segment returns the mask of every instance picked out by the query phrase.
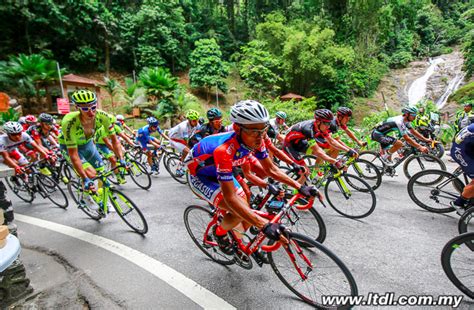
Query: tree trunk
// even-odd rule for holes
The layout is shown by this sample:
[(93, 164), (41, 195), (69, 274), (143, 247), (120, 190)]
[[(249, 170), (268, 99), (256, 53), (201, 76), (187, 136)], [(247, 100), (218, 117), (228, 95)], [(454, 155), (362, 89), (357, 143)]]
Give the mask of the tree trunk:
[(106, 71), (105, 74), (107, 78), (109, 78), (110, 68), (110, 45), (108, 41), (108, 35), (106, 30), (105, 33), (105, 71)]
[(26, 21), (25, 24), (25, 36), (28, 48), (29, 53), (31, 56), (32, 52), (31, 45), (30, 41), (29, 28), (29, 26), (28, 21)]
[(229, 27), (232, 34), (235, 35), (235, 21), (234, 4), (234, 0), (226, 0), (226, 4), (227, 16), (230, 26)]

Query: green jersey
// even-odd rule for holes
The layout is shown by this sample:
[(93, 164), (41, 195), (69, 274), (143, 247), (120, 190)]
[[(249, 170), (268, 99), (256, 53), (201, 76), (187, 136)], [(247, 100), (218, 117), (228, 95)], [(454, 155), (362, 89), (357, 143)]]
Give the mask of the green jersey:
[(92, 134), (90, 137), (86, 137), (83, 127), (80, 121), (80, 113), (79, 111), (68, 113), (63, 119), (61, 123), (61, 127), (64, 138), (64, 144), (69, 148), (75, 148), (81, 145), (87, 144), (94, 136), (97, 131), (103, 126), (105, 131), (106, 137), (114, 133), (113, 128), (114, 126), (113, 117), (105, 112), (101, 110), (97, 110), (95, 117), (95, 122)]
[(94, 141), (98, 144), (105, 144), (104, 139), (105, 138), (109, 136), (109, 135), (113, 133), (115, 134), (119, 134), (123, 132), (119, 125), (115, 124), (113, 129), (112, 132), (110, 132), (103, 127), (103, 126), (98, 129), (95, 134)]

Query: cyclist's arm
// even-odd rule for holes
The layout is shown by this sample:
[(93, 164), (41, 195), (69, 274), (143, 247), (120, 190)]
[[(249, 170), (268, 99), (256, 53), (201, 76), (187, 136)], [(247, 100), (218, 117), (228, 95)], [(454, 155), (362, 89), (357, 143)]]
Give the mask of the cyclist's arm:
[(247, 161), (246, 163), (241, 166), (244, 177), (250, 182), (260, 187), (265, 188), (267, 187), (267, 182), (257, 176), (251, 172), (250, 165)]
[(112, 145), (112, 149), (116, 156), (118, 160), (122, 160), (124, 159), (123, 157), (122, 146), (119, 140), (115, 134), (111, 134), (111, 135), (107, 137), (111, 140)]
[(413, 139), (407, 134), (403, 135), (404, 140), (409, 144), (414, 147), (418, 149), (422, 148), (422, 146)]
[(219, 181), (220, 186), (222, 191), (224, 200), (228, 208), (237, 216), (241, 218), (246, 222), (260, 229), (262, 229), (267, 222), (265, 219), (252, 212), (247, 203), (244, 199), (239, 196), (235, 190), (234, 183), (233, 181)]
[(2, 155), (4, 160), (4, 163), (8, 166), (14, 169), (17, 169), (15, 168), (20, 167), (16, 162), (16, 161), (12, 159), (9, 155), (7, 151), (2, 151), (4, 152), (0, 152), (0, 155)]
[(111, 141), (108, 137), (103, 137), (102, 140), (107, 147), (108, 148), (111, 150), (113, 149), (113, 145)]
[(338, 141), (335, 139), (330, 135), (326, 138), (326, 139), (330, 146), (331, 146), (336, 149), (341, 151), (345, 151), (347, 152), (351, 149), (345, 145), (342, 141)]
[(44, 148), (41, 144), (39, 144), (33, 140), (30, 142), (34, 149), (39, 152), (42, 156), (44, 158), (48, 156), (47, 154), (48, 150)]
[(364, 145), (363, 144), (363, 142), (359, 140), (349, 128), (345, 128), (347, 129), (344, 129), (345, 133), (355, 142), (360, 146)]
[(125, 124), (123, 124), (124, 128), (128, 131), (133, 135), (135, 135), (135, 131)]
[(273, 144), (267, 145), (269, 151), (272, 153), (279, 159), (290, 165), (295, 162), (281, 150), (279, 149), (272, 143)]
[(48, 141), (50, 141), (54, 148), (55, 147), (59, 147), (59, 143), (58, 145), (56, 138), (51, 135), (49, 136), (48, 137)]
[(431, 142), (431, 140), (426, 138), (422, 135), (416, 130), (414, 129), (410, 129), (410, 132), (417, 138), (422, 141), (429, 143)]
[(292, 179), (288, 176), (275, 165), (269, 157), (260, 160), (260, 164), (261, 163), (264, 170), (268, 172), (268, 175), (278, 181), (286, 184), (298, 190), (301, 186), (301, 184), (296, 181)]
[(334, 164), (338, 161), (337, 160), (331, 157), (321, 148), (316, 143), (311, 147), (312, 149), (312, 154), (323, 160), (332, 164)]
[(133, 141), (123, 132), (122, 132), (118, 134), (121, 138), (123, 138), (126, 142), (127, 143), (130, 145), (134, 145)]
[(83, 168), (81, 159), (80, 159), (77, 147), (73, 147), (75, 148), (68, 148), (67, 151), (74, 169), (79, 175), (82, 179), (88, 178)]

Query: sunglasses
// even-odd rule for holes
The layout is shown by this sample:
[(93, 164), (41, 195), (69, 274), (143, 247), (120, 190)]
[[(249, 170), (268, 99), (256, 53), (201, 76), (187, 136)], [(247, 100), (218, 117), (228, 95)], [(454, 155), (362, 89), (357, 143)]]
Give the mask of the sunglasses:
[(8, 136), (19, 136), (23, 133), (21, 132), (19, 133), (9, 133)]
[(262, 129), (253, 129), (247, 128), (243, 126), (240, 126), (243, 132), (244, 132), (248, 135), (252, 137), (257, 137), (262, 136), (268, 131), (269, 127), (269, 125), (267, 125)]
[(83, 106), (81, 106), (77, 105), (77, 106), (81, 111), (86, 112), (92, 111), (96, 111), (97, 107), (97, 105)]

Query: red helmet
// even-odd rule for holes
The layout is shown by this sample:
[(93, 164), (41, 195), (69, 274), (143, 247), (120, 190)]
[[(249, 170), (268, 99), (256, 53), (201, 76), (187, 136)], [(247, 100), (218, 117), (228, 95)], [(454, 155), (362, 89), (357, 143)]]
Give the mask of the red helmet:
[(25, 118), (26, 123), (31, 124), (37, 123), (37, 118), (33, 115), (27, 115)]
[(352, 116), (352, 110), (350, 108), (344, 107), (339, 107), (337, 111), (337, 115), (340, 116), (350, 116), (348, 117)]
[(317, 120), (328, 123), (332, 121), (334, 118), (334, 116), (332, 112), (328, 109), (317, 109), (314, 114), (315, 120)]

